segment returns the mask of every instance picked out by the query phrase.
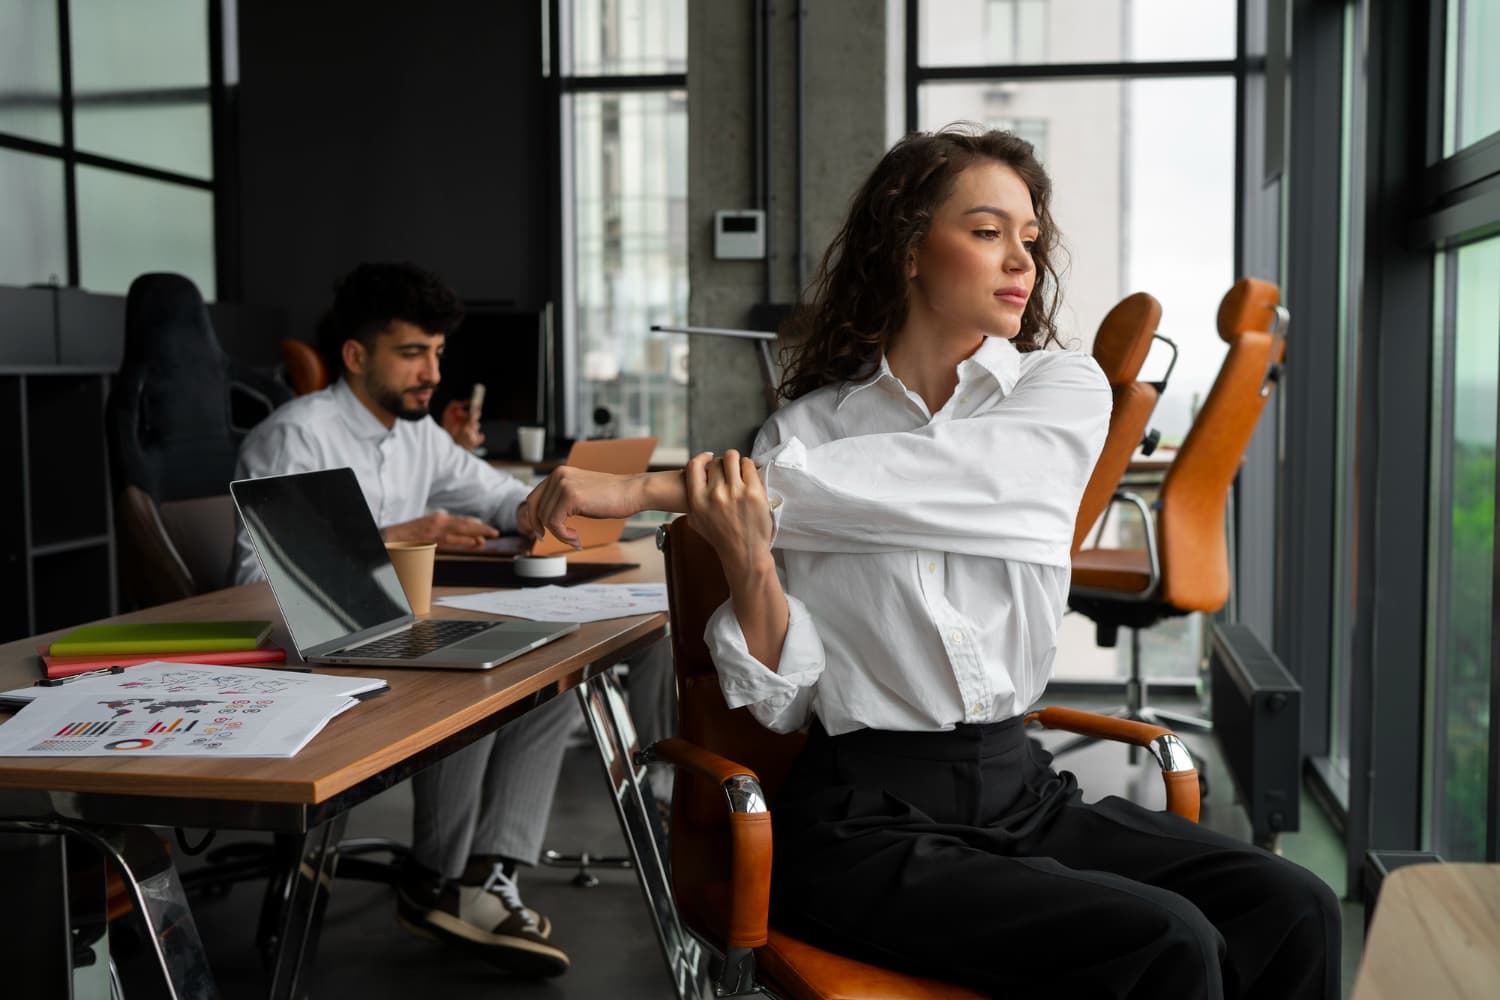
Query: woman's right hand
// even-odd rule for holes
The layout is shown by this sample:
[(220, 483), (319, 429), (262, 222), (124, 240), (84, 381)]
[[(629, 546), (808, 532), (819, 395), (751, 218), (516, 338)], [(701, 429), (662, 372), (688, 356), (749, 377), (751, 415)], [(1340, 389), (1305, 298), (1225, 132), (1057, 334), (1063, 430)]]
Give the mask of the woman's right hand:
[(559, 466), (532, 491), (524, 503), (528, 515), (517, 522), (533, 528), (533, 537), (539, 540), (548, 529), (559, 539), (575, 547), (579, 546), (579, 535), (565, 523), (569, 517), (624, 518), (641, 511), (641, 476), (596, 472), (569, 466)]
[(745, 578), (759, 571), (774, 570), (771, 552), (773, 525), (770, 503), (755, 464), (732, 449), (717, 459), (707, 452), (691, 459), (684, 471), (689, 513), (694, 527), (715, 550), (733, 587), (737, 578)]

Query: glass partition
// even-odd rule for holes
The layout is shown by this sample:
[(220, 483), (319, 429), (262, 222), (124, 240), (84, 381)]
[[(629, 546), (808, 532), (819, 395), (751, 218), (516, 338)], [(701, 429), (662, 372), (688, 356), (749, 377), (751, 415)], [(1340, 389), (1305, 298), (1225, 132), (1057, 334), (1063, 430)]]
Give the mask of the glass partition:
[(67, 273), (67, 253), (63, 164), (57, 159), (0, 148), (0, 239), (0, 284), (64, 283)]
[(71, 0), (71, 30), (75, 144), (80, 150), (199, 178), (208, 178), (212, 175), (208, 6), (200, 0), (133, 0), (128, 5), (102, 0)]
[(570, 71), (573, 75), (648, 75), (686, 72), (686, 5), (685, 0), (571, 0), (572, 57)]
[(155, 270), (181, 273), (195, 282), (206, 301), (216, 298), (213, 192), (81, 165), (77, 171), (80, 285), (91, 291), (123, 294), (137, 275)]
[(0, 71), (0, 132), (51, 143), (62, 142), (61, 79), (58, 40), (57, 5), (31, 0), (0, 0)]
[(1496, 400), (1500, 385), (1500, 237), (1448, 252), (1437, 274), (1452, 274), (1437, 287), (1440, 315), (1433, 331), (1444, 340), (1434, 386), (1437, 425), (1432, 515), (1435, 519), (1431, 627), (1428, 670), (1429, 832), (1432, 848), (1449, 861), (1475, 861), (1484, 859), (1489, 757), (1490, 693), (1496, 466)]
[(1237, 6), (1235, 0), (1151, 0), (1145, 3), (1128, 0), (944, 0), (921, 3), (918, 58), (921, 64), (929, 67), (1059, 63), (1108, 63), (1138, 61), (1225, 60), (1235, 57)]

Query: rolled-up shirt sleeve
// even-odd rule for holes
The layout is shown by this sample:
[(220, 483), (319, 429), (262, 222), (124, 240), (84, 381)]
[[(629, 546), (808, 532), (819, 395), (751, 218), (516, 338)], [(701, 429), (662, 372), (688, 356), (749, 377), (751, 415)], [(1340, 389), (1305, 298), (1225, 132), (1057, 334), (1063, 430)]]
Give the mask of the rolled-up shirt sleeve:
[(970, 418), (930, 423), (914, 430), (845, 437), (808, 447), (795, 435), (758, 455), (768, 493), (781, 501), (775, 541), (777, 548), (842, 553), (931, 550), (1052, 565), (1068, 565), (1077, 506), (1107, 432), (1112, 394), (1097, 365), (1084, 356), (1059, 355), (1059, 359), (1022, 381), (997, 407)]
[(777, 669), (773, 671), (753, 656), (749, 650), (731, 601), (727, 601), (711, 615), (705, 630), (704, 638), (715, 664), (725, 700), (730, 708), (748, 707), (752, 715), (765, 727), (776, 732), (788, 733), (802, 728), (809, 720), (815, 685), (825, 668), (824, 648), (815, 623), (806, 606), (797, 598), (787, 595), (788, 625)]

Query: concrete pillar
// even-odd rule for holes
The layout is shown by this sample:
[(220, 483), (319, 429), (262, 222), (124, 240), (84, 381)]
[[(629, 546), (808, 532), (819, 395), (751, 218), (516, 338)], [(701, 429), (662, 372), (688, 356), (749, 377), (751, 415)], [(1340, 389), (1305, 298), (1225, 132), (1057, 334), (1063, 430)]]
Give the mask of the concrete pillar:
[[(756, 208), (755, 51), (756, 5), (750, 1), (694, 0), (689, 5), (688, 36), (689, 234), (690, 324), (747, 328), (750, 308), (760, 302), (795, 303), (840, 222), (851, 195), (886, 148), (886, 0), (770, 0), (768, 23), (771, 163), (767, 178), (768, 254), (766, 261), (714, 260), (711, 221), (716, 210)], [(692, 339), (689, 366), (689, 442), (691, 451), (747, 448), (767, 415), (759, 367), (751, 343), (699, 336)], [(798, 207), (796, 94), (798, 67), (796, 32), (800, 18), (803, 32), (803, 83), (801, 212)]]

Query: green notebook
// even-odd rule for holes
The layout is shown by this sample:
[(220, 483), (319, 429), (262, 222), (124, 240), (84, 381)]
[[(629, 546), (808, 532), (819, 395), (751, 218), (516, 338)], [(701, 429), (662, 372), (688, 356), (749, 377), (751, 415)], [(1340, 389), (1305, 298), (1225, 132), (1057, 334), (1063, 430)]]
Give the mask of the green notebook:
[(54, 640), (49, 653), (54, 656), (226, 651), (255, 649), (268, 635), (272, 626), (271, 621), (242, 621), (102, 624), (77, 628)]

